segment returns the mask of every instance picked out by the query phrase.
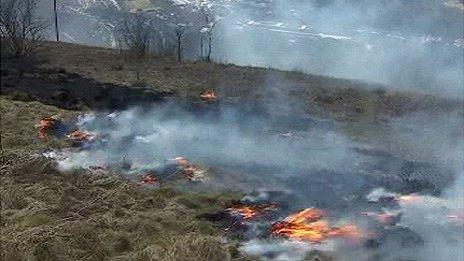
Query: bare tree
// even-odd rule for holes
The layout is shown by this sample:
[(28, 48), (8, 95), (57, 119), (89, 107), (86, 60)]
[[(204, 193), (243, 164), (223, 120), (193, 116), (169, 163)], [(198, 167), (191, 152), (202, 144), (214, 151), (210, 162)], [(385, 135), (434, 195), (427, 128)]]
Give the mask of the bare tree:
[(150, 51), (157, 55), (166, 56), (172, 56), (176, 54), (176, 43), (177, 39), (176, 34), (176, 25), (169, 21), (167, 21), (156, 16), (150, 15), (150, 21), (152, 34), (151, 41)]
[(148, 17), (141, 13), (130, 13), (124, 17), (121, 28), (124, 41), (131, 53), (135, 56), (141, 57), (145, 56), (148, 50), (149, 44), (149, 40), (151, 33), (152, 28), (150, 26)]
[[(197, 7), (204, 20), (204, 25), (200, 32), (200, 59), (207, 62), (211, 62), (212, 45), (213, 39), (214, 29), (217, 22), (216, 17), (214, 13), (214, 9), (215, 3), (212, 1), (201, 1), (201, 0), (197, 2)], [(205, 51), (204, 42), (205, 38), (207, 45)]]
[(118, 31), (122, 38), (132, 57), (136, 63), (136, 73), (137, 81), (140, 81), (141, 72), (144, 68), (144, 63), (148, 55), (150, 38), (152, 34), (152, 29), (150, 25), (148, 17), (144, 14), (139, 12), (137, 13), (129, 13), (124, 16), (119, 26)]
[(29, 55), (38, 45), (41, 40), (43, 40), (46, 23), (41, 18), (36, 15), (38, 0), (1, 0), (0, 23), (0, 32), (8, 46), (10, 52), (18, 56), (25, 55)]
[(182, 57), (182, 39), (185, 32), (185, 25), (183, 24), (178, 24), (175, 29), (176, 38), (177, 50), (177, 61), (180, 62)]

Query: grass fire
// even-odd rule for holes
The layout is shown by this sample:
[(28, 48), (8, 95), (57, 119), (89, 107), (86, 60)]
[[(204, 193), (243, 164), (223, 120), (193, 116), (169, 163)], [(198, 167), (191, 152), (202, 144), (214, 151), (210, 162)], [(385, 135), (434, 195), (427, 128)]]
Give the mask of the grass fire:
[(79, 1), (1, 0), (0, 189), (0, 260), (82, 260), (187, 261), (464, 261), (464, 104), (462, 84), (463, 16), (462, 0), (359, 1), (241, 0)]
[(215, 92), (211, 90), (207, 90), (209, 91), (205, 91), (200, 94), (200, 97), (203, 101), (208, 102), (212, 102), (216, 101), (217, 97)]
[(276, 211), (277, 207), (275, 204), (259, 204), (257, 205), (238, 205), (232, 206), (227, 208), (227, 211), (232, 215), (238, 215), (244, 219), (247, 220), (251, 220), (259, 217), (270, 211)]
[(53, 130), (56, 126), (55, 125), (57, 124), (57, 120), (51, 117), (45, 117), (39, 120), (37, 125), (38, 127), (38, 134), (40, 139), (45, 139)]
[(323, 219), (325, 214), (321, 210), (313, 208), (307, 208), (297, 213), (292, 214), (283, 220), (273, 223), (271, 227), (271, 233), (275, 235), (282, 236), (292, 239), (306, 241), (319, 244), (333, 238), (345, 238), (355, 240), (361, 239), (363, 235), (361, 231), (354, 225), (330, 226), (328, 222)]

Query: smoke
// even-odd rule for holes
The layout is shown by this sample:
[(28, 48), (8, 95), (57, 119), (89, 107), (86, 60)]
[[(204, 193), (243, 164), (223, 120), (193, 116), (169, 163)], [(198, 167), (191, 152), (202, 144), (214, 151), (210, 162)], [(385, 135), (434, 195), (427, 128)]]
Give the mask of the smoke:
[[(263, 238), (262, 229), (256, 229), (241, 250), (250, 255), (270, 260), (303, 260), (317, 249), (340, 260), (463, 260), (462, 191), (464, 171), (463, 119), (462, 111), (446, 114), (418, 113), (390, 119), (381, 126), (363, 126), (363, 140), (348, 134), (346, 123), (325, 121), (302, 115), (299, 104), (292, 104), (285, 81), (270, 76), (264, 94), (264, 104), (228, 104), (182, 107), (176, 102), (155, 105), (149, 108), (136, 107), (118, 112), (97, 112), (82, 116), (77, 123), (78, 128), (97, 134), (95, 140), (78, 148), (46, 154), (57, 159), (62, 169), (87, 168), (97, 165), (111, 168), (135, 180), (148, 171), (163, 172), (175, 157), (185, 157), (206, 170), (207, 179), (195, 184), (184, 184), (187, 189), (206, 191), (238, 191), (250, 194), (243, 199), (255, 203), (263, 201), (276, 202), (279, 207), (278, 220), (302, 208), (315, 207), (324, 209), (334, 223), (346, 221), (354, 223), (366, 232), (374, 230), (377, 237), (374, 243), (352, 245), (333, 239), (319, 246), (285, 239)], [(220, 61), (302, 71), (339, 77), (360, 79), (390, 84), (402, 89), (439, 92), (444, 95), (461, 97), (463, 92), (462, 14), (445, 8), (440, 1), (429, 1), (424, 10), (423, 1), (403, 2), (390, 0), (388, 4), (370, 1), (315, 1), (311, 2), (277, 0), (230, 3), (227, 14), (218, 13), (222, 18), (215, 31), (214, 57)], [(365, 211), (380, 214), (401, 213), (400, 222), (386, 226), (359, 214)], [(402, 195), (411, 195), (417, 201), (402, 201)], [(428, 11), (420, 15), (410, 15), (417, 9)]]
[(464, 260), (464, 204), (463, 206), (464, 195), (462, 191), (464, 176), (461, 172), (458, 182), (446, 192), (444, 196), (440, 198), (428, 196), (422, 196), (415, 202), (405, 202), (401, 204), (401, 211), (403, 215), (401, 220), (401, 224), (410, 228), (421, 236), (424, 240), (424, 246), (420, 248), (420, 251), (411, 251), (408, 255), (413, 257), (418, 260)]
[[(353, 170), (349, 175), (353, 175), (358, 160), (351, 155), (351, 146), (355, 144), (333, 130), (318, 127), (318, 121), (308, 122), (306, 131), (291, 130), (279, 124), (278, 116), (267, 119), (259, 116), (246, 115), (226, 105), (217, 111), (198, 112), (201, 115), (194, 115), (174, 105), (166, 104), (147, 109), (137, 108), (111, 114), (98, 113), (83, 117), (78, 123), (80, 128), (96, 133), (98, 140), (87, 148), (71, 154), (62, 163), (62, 168), (77, 167), (87, 167), (91, 165), (113, 165), (125, 160), (139, 166), (162, 166), (170, 159), (181, 156), (189, 159), (201, 165), (214, 166), (219, 172), (232, 169), (246, 174), (245, 180), (255, 180), (260, 174), (267, 178), (259, 186), (263, 186), (267, 183), (274, 183), (278, 180), (287, 180), (293, 176), (298, 176), (305, 172), (309, 175), (319, 175), (314, 179), (321, 179), (321, 176), (347, 167)], [(346, 191), (354, 191), (357, 189), (346, 187)], [(260, 188), (256, 183), (252, 189)], [(299, 184), (287, 184), (292, 187)]]
[[(462, 185), (463, 169), (462, 118), (458, 112), (447, 115), (414, 114), (392, 119), (381, 128), (375, 127), (373, 138), (361, 142), (346, 133), (344, 123), (330, 123), (293, 113), (295, 109), (286, 102), (286, 91), (274, 86), (265, 90), (266, 104), (219, 104), (182, 107), (175, 101), (144, 108), (138, 107), (111, 113), (100, 112), (84, 115), (77, 121), (78, 128), (97, 134), (95, 139), (81, 147), (48, 155), (58, 159), (61, 169), (86, 168), (96, 165), (108, 167), (136, 181), (148, 171), (162, 172), (171, 163), (171, 159), (182, 156), (204, 169), (206, 178), (199, 182), (182, 184), (182, 189), (206, 191), (238, 191), (249, 194), (243, 200), (256, 203), (275, 202), (280, 208), (273, 222), (303, 208), (316, 207), (326, 211), (331, 224), (353, 223), (365, 232), (376, 231), (380, 247), (367, 247), (361, 242), (353, 244), (338, 240), (330, 240), (319, 246), (291, 240), (268, 238), (263, 239), (263, 224), (251, 223), (251, 231), (245, 235), (249, 240), (241, 249), (244, 253), (270, 260), (301, 260), (317, 250), (341, 260), (367, 260), (378, 254), (386, 261), (408, 258), (423, 260), (439, 260), (438, 255), (462, 256), (462, 240), (458, 237), (464, 227), (458, 222), (462, 216), (462, 193), (458, 190)], [(391, 227), (384, 227), (370, 217), (359, 214), (367, 211), (374, 213), (401, 213), (400, 221)], [(409, 193), (421, 200), (408, 202), (399, 200), (399, 204), (384, 203), (381, 198), (398, 198)], [(412, 240), (416, 244), (406, 245), (394, 243)], [(278, 79), (270, 77), (270, 81), (278, 84)], [(457, 177), (458, 183), (448, 188)], [(282, 108), (286, 112), (282, 114), (276, 108)]]
[(344, 78), (357, 79), (378, 82), (401, 89), (439, 93), (443, 95), (463, 97), (463, 58), (464, 20), (462, 10), (447, 7), (443, 1), (324, 1), (291, 1), (277, 0), (275, 1), (251, 1), (247, 3), (240, 1), (230, 7), (232, 11), (227, 13), (219, 25), (216, 35), (214, 54), (218, 60), (244, 65), (251, 65), (301, 71)]
[[(319, 1), (282, 0), (266, 1), (238, 1), (218, 0), (214, 8), (218, 22), (214, 30), (213, 45), (213, 60), (223, 62), (301, 71), (308, 73), (377, 82), (397, 89), (436, 93), (446, 96), (463, 98), (464, 88), (464, 13), (461, 2), (440, 0), (384, 1), (349, 0)], [(154, 36), (156, 41), (168, 40), (174, 29), (168, 26), (180, 23), (187, 24), (189, 28), (186, 35), (184, 56), (193, 59), (198, 55), (199, 41), (202, 17), (194, 11), (195, 0), (184, 6), (178, 6), (172, 2), (163, 2), (161, 10), (157, 5), (131, 3), (124, 1), (85, 1), (67, 0), (58, 6), (60, 30), (64, 41), (113, 47), (117, 46), (114, 30), (115, 23), (125, 11), (143, 9), (160, 27), (161, 34)], [(40, 12), (46, 20), (53, 24), (52, 4), (42, 0)]]
[(414, 194), (410, 195), (401, 195), (378, 189), (368, 195), (369, 199), (371, 200), (383, 193), (382, 197), (391, 197), (393, 196), (399, 200), (399, 206), (394, 210), (401, 214), (400, 220), (396, 226), (408, 228), (417, 236), (416, 240), (417, 244), (412, 244), (405, 248), (403, 242), (397, 239), (388, 239), (384, 245), (380, 248), (379, 252), (384, 260), (423, 260), (427, 261), (444, 260), (464, 260), (464, 195), (462, 191), (462, 187), (464, 179), (464, 174), (461, 172), (456, 183), (451, 187), (445, 191), (441, 197)]

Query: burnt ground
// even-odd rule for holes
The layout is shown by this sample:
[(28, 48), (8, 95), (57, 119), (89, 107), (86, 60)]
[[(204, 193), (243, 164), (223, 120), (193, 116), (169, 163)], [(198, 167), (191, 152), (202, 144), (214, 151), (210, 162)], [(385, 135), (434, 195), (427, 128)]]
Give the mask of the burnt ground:
[[(2, 79), (2, 94), (21, 96), (28, 96), (46, 103), (71, 108), (83, 104), (89, 108), (116, 107), (149, 101), (158, 101), (170, 95), (191, 101), (198, 101), (198, 95), (204, 90), (214, 90), (218, 93), (220, 102), (232, 103), (269, 104), (277, 110), (289, 108), (316, 116), (341, 120), (375, 119), (386, 117), (398, 116), (417, 111), (450, 111), (462, 108), (462, 100), (417, 93), (393, 91), (385, 86), (363, 82), (263, 68), (243, 67), (227, 64), (204, 63), (185, 61), (178, 64), (173, 57), (159, 57), (151, 56), (141, 63), (135, 63), (128, 54), (117, 50), (64, 43), (44, 42), (30, 61), (16, 59), (8, 56), (2, 51), (1, 71)], [(137, 80), (135, 71), (140, 71), (141, 78)]]
[(77, 110), (81, 109), (85, 107), (93, 109), (118, 109), (133, 105), (137, 105), (161, 101), (168, 93), (142, 87), (130, 87), (118, 84), (110, 83), (101, 83), (91, 79), (85, 78), (76, 73), (68, 72), (66, 70), (57, 68), (42, 68), (34, 65), (32, 61), (22, 59), (13, 57), (2, 56), (1, 78), (1, 87), (2, 95), (6, 95), (18, 100), (36, 100), (46, 104), (52, 105), (66, 109)]

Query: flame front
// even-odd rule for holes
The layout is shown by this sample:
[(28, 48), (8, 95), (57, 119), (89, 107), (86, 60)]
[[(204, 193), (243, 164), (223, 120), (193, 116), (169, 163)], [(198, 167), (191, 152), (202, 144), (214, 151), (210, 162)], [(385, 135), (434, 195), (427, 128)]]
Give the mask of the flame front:
[(328, 239), (335, 237), (342, 237), (356, 239), (361, 238), (361, 233), (357, 227), (353, 225), (346, 225), (338, 227), (331, 227), (327, 221), (323, 220), (324, 214), (321, 210), (313, 208), (308, 208), (291, 215), (282, 221), (276, 222), (271, 226), (271, 234), (278, 235), (293, 239), (310, 242), (311, 243), (322, 243)]
[(260, 215), (261, 215), (265, 212), (274, 210), (277, 208), (275, 204), (259, 204), (261, 205), (249, 206), (233, 206), (226, 209), (229, 213), (238, 215), (242, 217), (243, 219), (248, 220), (252, 219)]
[(257, 212), (255, 208), (250, 206), (243, 206), (241, 207), (231, 207), (227, 209), (229, 212), (230, 213), (238, 214), (239, 215), (244, 218), (244, 219), (249, 220), (253, 218), (257, 215)]

